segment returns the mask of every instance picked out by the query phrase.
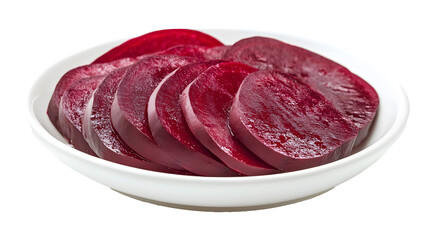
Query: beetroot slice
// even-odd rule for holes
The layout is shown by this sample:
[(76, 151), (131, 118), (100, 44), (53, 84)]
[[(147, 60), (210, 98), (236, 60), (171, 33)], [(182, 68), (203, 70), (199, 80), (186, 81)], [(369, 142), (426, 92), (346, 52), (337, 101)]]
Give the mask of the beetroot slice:
[(154, 141), (148, 124), (147, 107), (149, 98), (153, 91), (164, 77), (180, 67), (198, 60), (193, 58), (170, 55), (162, 55), (160, 56), (152, 56), (144, 59), (131, 66), (123, 78), (118, 87), (111, 109), (111, 114), (112, 124), (115, 130), (122, 140), (127, 145), (142, 156), (151, 161), (176, 169), (183, 169), (165, 152), (158, 148)]
[(332, 61), (317, 54), (299, 47), (293, 46), (277, 40), (263, 37), (253, 37), (246, 39), (240, 40), (227, 50), (224, 56), (226, 60), (242, 62), (260, 69), (275, 70), (290, 74), (297, 76), (299, 80), (307, 84), (313, 89), (317, 91), (330, 100), (337, 109), (342, 112), (346, 119), (352, 122), (359, 130), (359, 136), (357, 137), (356, 144), (360, 142), (366, 137), (377, 110), (379, 102), (378, 96), (374, 89), (365, 81), (342, 66)]
[(51, 121), (56, 128), (59, 129), (58, 120), (59, 109), (60, 103), (61, 98), (65, 90), (69, 88), (69, 86), (83, 78), (89, 77), (93, 77), (107, 74), (112, 71), (118, 68), (124, 67), (130, 65), (134, 63), (139, 59), (135, 58), (126, 58), (124, 59), (120, 59), (112, 62), (100, 64), (94, 64), (81, 66), (68, 71), (68, 72), (63, 75), (57, 84), (48, 106), (47, 113)]
[(148, 111), (148, 122), (155, 141), (162, 150), (170, 153), (172, 157), (178, 161), (179, 165), (186, 169), (199, 175), (212, 176), (222, 176), (239, 175), (234, 172), (225, 170), (227, 168), (192, 135), (183, 116), (179, 101), (180, 95), (187, 85), (195, 79), (198, 75), (209, 67), (222, 61), (209, 61), (191, 64), (180, 68), (163, 80), (153, 92), (149, 100)]
[(112, 49), (95, 60), (94, 63), (98, 63), (114, 61), (114, 60), (127, 57), (136, 57), (141, 55), (165, 50), (176, 45), (196, 45), (210, 47), (223, 45), (220, 41), (204, 33), (198, 31), (185, 29), (169, 29), (167, 30), (163, 30), (151, 32), (141, 36), (131, 39)]
[(229, 121), (229, 113), (232, 100), (245, 76), (257, 70), (241, 63), (230, 62), (217, 64), (209, 68), (201, 74), (185, 89), (180, 98), (181, 108), (190, 129), (197, 139), (227, 165), (232, 169), (246, 175), (259, 175), (277, 173), (278, 171), (261, 160), (246, 148), (235, 138), (232, 135), (228, 125)]
[(210, 60), (221, 59), (225, 53), (229, 46), (222, 46), (212, 47), (193, 45), (178, 45), (158, 53), (158, 55), (171, 55), (186, 56), (193, 57), (205, 60)]
[(104, 76), (98, 76), (96, 77), (84, 78), (71, 85), (64, 93), (61, 99), (59, 111), (59, 116), (58, 120), (60, 133), (77, 149), (86, 153), (96, 156), (96, 155), (82, 136), (82, 120), (86, 106), (94, 91), (104, 78)]
[(124, 165), (153, 171), (169, 173), (186, 174), (166, 167), (158, 164), (149, 162), (124, 144), (112, 129), (110, 114), (111, 106), (119, 83), (128, 69), (128, 67), (124, 67), (113, 71), (101, 82), (87, 104), (85, 113), (83, 117), (82, 130), (84, 138), (96, 155), (106, 160)]
[(344, 119), (343, 115), (326, 99), (320, 94), (291, 76), (276, 72), (260, 71), (249, 75), (245, 78), (233, 102), (230, 115), (230, 125), (233, 132), (248, 148), (265, 161), (276, 168), (286, 171), (292, 171), (304, 169), (324, 164), (346, 156), (351, 152), (357, 133), (357, 128), (352, 124)]
[(225, 54), (225, 52), (231, 47), (229, 46), (218, 46), (210, 48), (205, 52), (204, 56), (205, 58), (206, 59), (212, 60), (217, 59), (222, 59)]

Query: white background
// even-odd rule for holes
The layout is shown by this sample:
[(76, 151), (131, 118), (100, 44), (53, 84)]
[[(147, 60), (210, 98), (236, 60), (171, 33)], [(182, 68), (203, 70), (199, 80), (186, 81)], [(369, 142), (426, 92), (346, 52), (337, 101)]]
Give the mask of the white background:
[[(0, 165), (0, 239), (277, 239), (432, 239), (430, 227), (432, 219), (432, 184), (431, 129), (432, 9), (425, 1), (319, 1), (279, 2), (268, 0), (256, 2), (250, 1), (163, 1), (38, 1), (1, 1), (0, 6), (0, 76), (1, 82)], [(128, 198), (79, 174), (60, 162), (34, 138), (25, 117), (27, 91), (39, 75), (54, 63), (72, 54), (105, 42), (138, 36), (149, 31), (164, 28), (228, 28), (273, 31), (311, 39), (336, 47), (372, 65), (388, 78), (401, 83), (410, 98), (411, 112), (406, 130), (402, 136), (382, 158), (363, 173), (328, 192), (311, 200), (277, 208), (247, 212), (220, 213), (187, 211), (158, 206)]]

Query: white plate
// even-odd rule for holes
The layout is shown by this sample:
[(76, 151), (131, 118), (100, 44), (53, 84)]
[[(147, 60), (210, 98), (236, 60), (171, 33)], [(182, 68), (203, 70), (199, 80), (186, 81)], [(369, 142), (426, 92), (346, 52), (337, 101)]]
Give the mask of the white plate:
[(28, 117), (35, 136), (63, 162), (72, 168), (94, 180), (126, 195), (145, 201), (168, 206), (199, 210), (222, 211), (244, 210), (257, 209), (282, 205), (313, 197), (329, 190), (358, 174), (375, 162), (393, 143), (400, 135), (406, 123), (409, 111), (409, 106), (407, 98), (403, 90), (398, 84), (388, 81), (367, 65), (333, 48), (313, 41), (271, 33), (237, 30), (205, 30), (210, 34), (221, 40), (226, 44), (231, 44), (242, 38), (257, 35), (271, 37), (312, 50), (340, 63), (365, 79), (376, 89), (380, 98), (380, 107), (374, 124), (371, 133), (363, 144), (355, 149), (355, 153), (341, 160), (321, 166), (295, 172), (263, 176), (241, 177), (207, 177), (185, 176), (161, 173), (132, 168), (103, 160), (83, 153), (74, 149), (68, 145), (49, 121), (46, 111), (50, 97), (59, 78), (68, 70), (77, 66), (87, 64), (112, 47), (118, 44), (118, 42), (101, 45), (82, 52), (61, 61), (50, 68), (36, 81), (29, 94)]

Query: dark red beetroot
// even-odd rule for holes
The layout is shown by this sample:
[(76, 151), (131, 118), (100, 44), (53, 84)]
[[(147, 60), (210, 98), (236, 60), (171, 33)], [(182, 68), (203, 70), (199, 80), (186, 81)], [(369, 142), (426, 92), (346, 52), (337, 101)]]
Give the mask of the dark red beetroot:
[(280, 172), (266, 164), (246, 148), (235, 138), (232, 135), (228, 125), (229, 121), (229, 112), (233, 98), (245, 76), (257, 70), (241, 63), (228, 62), (216, 65), (209, 68), (197, 77), (184, 91), (180, 98), (181, 108), (190, 129), (197, 139), (227, 165), (231, 168), (245, 175), (260, 175)]
[(225, 53), (229, 46), (225, 46), (209, 47), (205, 46), (189, 45), (178, 45), (161, 52), (157, 54), (160, 55), (171, 55), (186, 56), (193, 57), (205, 60), (205, 59), (210, 60), (221, 59)]
[(60, 133), (77, 149), (86, 153), (96, 156), (96, 155), (82, 136), (82, 120), (86, 106), (94, 91), (104, 78), (104, 76), (95, 76), (97, 77), (84, 78), (71, 85), (64, 93), (60, 101), (59, 116), (58, 120)]
[(99, 63), (108, 62), (127, 57), (136, 57), (141, 55), (165, 50), (176, 45), (196, 45), (209, 47), (220, 46), (224, 45), (220, 41), (204, 33), (198, 31), (185, 29), (169, 29), (167, 30), (163, 30), (151, 32), (141, 36), (131, 39), (112, 49), (94, 61), (94, 63)]
[(147, 107), (149, 98), (153, 91), (164, 77), (180, 67), (196, 61), (195, 58), (184, 57), (169, 55), (162, 55), (145, 58), (129, 68), (119, 85), (112, 105), (111, 112), (112, 124), (115, 130), (125, 144), (150, 161), (158, 163), (174, 169), (183, 169), (165, 152), (158, 148), (154, 141), (148, 124)]
[[(218, 159), (201, 144), (191, 133), (183, 116), (179, 101), (180, 95), (187, 85), (195, 79), (198, 75), (209, 67), (221, 61), (207, 61), (191, 64), (180, 68), (171, 75), (163, 80), (153, 92), (149, 100), (148, 111), (148, 122), (155, 141), (161, 149), (171, 154), (183, 168), (200, 175), (208, 175), (210, 171), (205, 168), (220, 169), (221, 164)], [(219, 174), (216, 171), (214, 175)], [(222, 166), (223, 170), (226, 167)]]
[(111, 106), (119, 83), (128, 69), (128, 67), (124, 67), (113, 71), (100, 83), (87, 105), (85, 113), (82, 122), (82, 131), (84, 138), (88, 143), (92, 150), (100, 157), (107, 160), (124, 165), (153, 171), (173, 173), (184, 174), (176, 170), (170, 169), (164, 166), (146, 161), (146, 160), (124, 144), (113, 130), (110, 115)]
[(211, 60), (218, 59), (222, 59), (222, 58), (227, 50), (228, 50), (230, 46), (216, 46), (218, 47), (213, 47), (208, 49), (204, 54), (205, 59), (209, 59)]
[(130, 65), (134, 63), (139, 59), (135, 58), (126, 58), (115, 61), (107, 63), (86, 65), (75, 68), (69, 71), (63, 75), (57, 84), (50, 101), (47, 111), (49, 117), (54, 126), (59, 130), (58, 119), (59, 110), (60, 102), (61, 98), (65, 90), (69, 88), (69, 86), (83, 78), (90, 77), (98, 76), (107, 74), (115, 69), (123, 67)]
[(348, 155), (351, 151), (357, 134), (357, 128), (343, 117), (340, 112), (334, 108), (332, 104), (320, 94), (291, 76), (276, 72), (261, 71), (248, 75), (244, 80), (233, 102), (230, 115), (230, 125), (233, 132), (248, 148), (265, 161), (276, 168), (286, 171), (292, 171), (304, 169), (328, 163)]
[(377, 110), (379, 102), (378, 96), (374, 89), (365, 81), (342, 66), (332, 61), (317, 54), (301, 48), (287, 44), (277, 40), (263, 37), (253, 37), (246, 39), (240, 40), (227, 50), (224, 56), (226, 60), (242, 62), (260, 69), (276, 70), (297, 76), (300, 81), (304, 82), (330, 100), (337, 109), (342, 112), (346, 119), (352, 122), (359, 130), (359, 134), (356, 141), (356, 145), (366, 137)]

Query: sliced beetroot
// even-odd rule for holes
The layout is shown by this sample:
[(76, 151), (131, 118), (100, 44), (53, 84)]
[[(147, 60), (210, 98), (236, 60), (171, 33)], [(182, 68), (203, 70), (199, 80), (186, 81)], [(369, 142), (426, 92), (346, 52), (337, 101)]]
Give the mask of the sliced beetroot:
[(157, 53), (160, 55), (171, 55), (186, 56), (193, 57), (205, 60), (210, 60), (221, 59), (225, 53), (229, 46), (222, 46), (212, 47), (193, 45), (179, 45), (170, 48), (164, 51)]
[(68, 72), (63, 75), (57, 84), (48, 106), (47, 113), (51, 121), (56, 128), (59, 129), (58, 120), (59, 109), (60, 103), (61, 98), (65, 90), (69, 88), (69, 86), (83, 78), (105, 75), (114, 70), (118, 68), (124, 67), (130, 65), (134, 63), (139, 59), (135, 58), (126, 58), (124, 59), (120, 59), (112, 62), (100, 64), (94, 64), (81, 66), (68, 71)]
[(261, 37), (253, 37), (238, 41), (232, 47), (228, 49), (224, 56), (226, 60), (241, 62), (260, 69), (275, 70), (290, 74), (297, 76), (300, 81), (304, 82), (330, 100), (337, 109), (342, 112), (345, 118), (355, 124), (359, 131), (359, 136), (357, 137), (356, 144), (360, 142), (366, 137), (377, 110), (379, 102), (378, 96), (374, 89), (365, 81), (342, 66), (330, 60), (310, 51), (273, 39)]
[[(180, 68), (171, 75), (164, 79), (153, 92), (149, 100), (148, 111), (148, 122), (155, 141), (161, 149), (169, 153), (173, 158), (177, 160), (180, 166), (190, 171), (200, 175), (223, 176), (227, 175), (226, 167), (221, 164), (218, 159), (201, 144), (193, 135), (189, 129), (183, 116), (179, 101), (180, 95), (187, 85), (195, 79), (198, 75), (209, 67), (220, 62), (215, 61), (209, 61), (191, 64)], [(236, 174), (230, 171), (228, 172), (234, 175)]]
[(170, 55), (162, 55), (160, 56), (154, 56), (143, 59), (131, 66), (123, 78), (119, 85), (112, 105), (111, 112), (112, 125), (123, 142), (139, 154), (149, 160), (174, 169), (184, 169), (177, 164), (175, 160), (170, 158), (168, 154), (160, 149), (155, 143), (148, 125), (147, 107), (149, 98), (153, 91), (163, 78), (178, 68), (198, 60), (193, 58)]
[(110, 160), (118, 156), (120, 158), (139, 158), (141, 157), (123, 143), (112, 129), (110, 115), (111, 107), (118, 84), (128, 69), (128, 67), (124, 67), (113, 71), (102, 81), (87, 104), (85, 113), (82, 122), (82, 132), (85, 139), (89, 144), (89, 145), (98, 156), (105, 159)]
[(230, 116), (230, 126), (235, 136), (260, 158), (276, 168), (286, 171), (294, 171), (313, 167), (334, 161), (347, 155), (351, 152), (357, 133), (357, 128), (348, 121), (344, 117), (331, 103), (320, 94), (291, 76), (276, 72), (260, 71), (251, 74), (246, 77), (241, 85), (232, 105)]
[(169, 29), (167, 30), (163, 30), (151, 32), (141, 36), (131, 39), (112, 49), (95, 60), (94, 63), (99, 63), (108, 62), (127, 57), (136, 57), (145, 54), (162, 51), (177, 45), (196, 45), (209, 47), (220, 46), (224, 45), (220, 41), (207, 34), (198, 31), (185, 29)]
[(93, 93), (97, 87), (105, 77), (103, 76), (84, 78), (71, 85), (64, 93), (60, 101), (59, 116), (58, 120), (59, 124), (59, 129), (62, 135), (77, 149), (86, 153), (96, 156), (93, 150), (89, 146), (83, 137), (82, 132), (82, 121), (87, 104)]
[(229, 48), (231, 46), (217, 46), (215, 47), (209, 48), (204, 54), (205, 59), (213, 60), (218, 59), (222, 59), (225, 54), (225, 53)]
[(110, 115), (111, 106), (119, 83), (128, 69), (128, 67), (124, 67), (113, 71), (106, 77), (103, 80), (99, 85), (86, 106), (86, 110), (82, 122), (82, 131), (84, 138), (88, 143), (90, 147), (100, 158), (124, 165), (143, 169), (161, 172), (182, 174), (186, 174), (166, 167), (158, 164), (149, 162), (124, 144), (113, 130), (112, 127)]
[(229, 128), (229, 113), (232, 101), (241, 83), (246, 76), (257, 70), (249, 66), (240, 63), (229, 62), (216, 65), (209, 68), (201, 74), (186, 88), (181, 96), (180, 101), (183, 114), (191, 131), (198, 140), (229, 167), (245, 175), (259, 175), (277, 173), (279, 171), (265, 163), (243, 146), (243, 144), (233, 137)]

